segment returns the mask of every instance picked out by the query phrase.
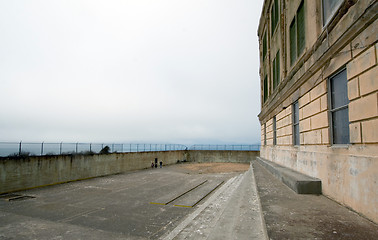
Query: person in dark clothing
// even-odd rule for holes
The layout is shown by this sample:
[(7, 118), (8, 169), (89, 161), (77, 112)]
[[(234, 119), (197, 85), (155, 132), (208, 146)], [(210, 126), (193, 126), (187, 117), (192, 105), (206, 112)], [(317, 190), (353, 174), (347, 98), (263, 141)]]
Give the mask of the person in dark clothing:
[(160, 168), (162, 168), (162, 161), (160, 161)]

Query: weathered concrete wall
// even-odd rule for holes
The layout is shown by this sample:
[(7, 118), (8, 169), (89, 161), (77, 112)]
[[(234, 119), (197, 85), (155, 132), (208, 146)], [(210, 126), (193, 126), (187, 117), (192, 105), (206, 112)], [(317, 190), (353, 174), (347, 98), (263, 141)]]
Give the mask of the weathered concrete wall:
[(104, 155), (70, 155), (48, 156), (38, 156), (25, 158), (15, 159), (4, 158), (0, 160), (0, 193), (8, 192), (37, 187), (78, 180), (120, 173), (128, 171), (143, 169), (151, 167), (151, 163), (156, 158), (162, 161), (164, 165), (169, 165), (185, 159), (185, 151), (164, 151), (160, 152), (126, 153), (116, 153)]
[(178, 160), (182, 161), (203, 162), (249, 162), (260, 154), (258, 152), (238, 151), (162, 151), (160, 152), (119, 153), (103, 155), (69, 155), (47, 156), (37, 156), (17, 159), (5, 158), (0, 159), (0, 193), (3, 193), (61, 183), (126, 172), (130, 171), (143, 169), (151, 167), (151, 162), (158, 158), (158, 162), (163, 161), (164, 165), (176, 164)]
[(225, 162), (244, 163), (248, 163), (252, 160), (254, 160), (258, 155), (259, 157), (259, 152), (257, 151), (212, 151), (200, 150), (196, 151), (192, 150), (188, 152), (188, 161), (195, 162)]
[(364, 215), (373, 221), (378, 222), (378, 159), (378, 155), (376, 151), (376, 146), (366, 145), (364, 146), (350, 146), (347, 148), (335, 148), (324, 146), (310, 146), (290, 147), (292, 146), (261, 147), (261, 157), (273, 161), (277, 163), (313, 177), (321, 178), (323, 194), (347, 206)]

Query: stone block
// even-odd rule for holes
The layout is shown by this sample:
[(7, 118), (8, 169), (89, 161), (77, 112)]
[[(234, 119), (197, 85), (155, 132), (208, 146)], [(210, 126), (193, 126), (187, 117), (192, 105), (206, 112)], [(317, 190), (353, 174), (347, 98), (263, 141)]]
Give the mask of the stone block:
[(299, 108), (301, 108), (306, 105), (310, 102), (310, 93), (307, 93), (304, 95), (300, 98), (299, 98), (298, 102), (299, 106)]
[(345, 47), (339, 52), (334, 55), (332, 59), (331, 57), (330, 63), (324, 71), (324, 77), (329, 77), (329, 76), (334, 74), (337, 71), (344, 65), (352, 59), (351, 55), (350, 44), (349, 44)]
[(321, 128), (328, 127), (328, 115), (327, 111), (325, 111), (318, 114), (317, 114), (310, 118), (311, 120), (311, 129), (317, 129)]
[(327, 90), (326, 81), (323, 81), (315, 87), (310, 91), (310, 100), (312, 101), (320, 97), (320, 96), (325, 94)]
[(322, 140), (321, 129), (317, 130), (315, 130), (303, 133), (304, 137), (304, 145), (310, 145), (321, 144), (322, 142)]
[(378, 143), (378, 118), (376, 118), (371, 120), (363, 122), (362, 123), (362, 139), (364, 143)]
[(273, 137), (273, 132), (270, 132), (266, 134), (267, 139), (272, 139)]
[(317, 100), (310, 102), (311, 103), (303, 107), (303, 118), (307, 118), (308, 117), (316, 114), (320, 112), (321, 107), (320, 106), (320, 99), (317, 99)]
[(361, 143), (361, 123), (359, 122), (355, 123), (351, 123), (349, 126), (350, 132), (350, 142), (353, 143)]
[(376, 66), (374, 67), (363, 74), (359, 76), (360, 91), (361, 95), (365, 95), (378, 90), (378, 66)]
[(277, 145), (291, 145), (292, 143), (291, 139), (293, 138), (290, 136), (285, 136), (277, 138)]
[(329, 144), (329, 128), (325, 128), (321, 130), (322, 140), (322, 144)]
[(320, 98), (320, 101), (321, 107), (320, 111), (324, 111), (328, 109), (328, 103), (327, 94), (326, 94), (324, 95)]
[(370, 68), (376, 64), (375, 47), (373, 46), (367, 50), (360, 55), (358, 57), (347, 64), (347, 78), (350, 79), (354, 78), (356, 76), (366, 70)]
[(301, 120), (299, 124), (300, 133), (301, 132), (303, 132), (311, 130), (311, 123), (310, 118), (306, 118), (308, 119)]
[(276, 116), (276, 118), (277, 122), (286, 116), (286, 109), (284, 109), (280, 111)]
[(358, 77), (356, 77), (349, 81), (348, 82), (348, 96), (349, 100), (352, 100), (359, 97), (360, 96), (359, 89), (359, 81)]
[(371, 24), (351, 42), (352, 52), (353, 57), (355, 57), (364, 50), (366, 49), (366, 47), (374, 43), (378, 38), (378, 31), (376, 26), (378, 25), (378, 19), (373, 23)]
[(378, 93), (374, 93), (363, 97), (359, 98), (349, 103), (349, 121), (352, 122), (378, 116), (378, 103), (377, 101)]

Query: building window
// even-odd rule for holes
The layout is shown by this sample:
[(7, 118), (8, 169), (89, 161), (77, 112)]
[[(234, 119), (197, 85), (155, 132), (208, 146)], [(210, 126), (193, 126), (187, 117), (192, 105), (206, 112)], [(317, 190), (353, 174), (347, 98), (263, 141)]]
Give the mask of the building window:
[(264, 123), (264, 145), (267, 145), (266, 132), (266, 123)]
[(263, 59), (264, 61), (267, 51), (267, 43), (266, 34), (265, 32), (263, 39)]
[(343, 1), (341, 0), (322, 0), (322, 8), (323, 22), (323, 26), (327, 25), (328, 23), (332, 18)]
[(332, 144), (349, 144), (349, 126), (348, 105), (349, 103), (347, 85), (347, 77), (346, 70), (344, 69), (329, 79), (330, 93), (329, 91), (330, 105), (330, 113), (331, 139)]
[(299, 105), (297, 100), (296, 102), (294, 102), (292, 107), (293, 123), (293, 145), (300, 145), (300, 140), (299, 123)]
[(277, 53), (273, 61), (273, 89), (275, 89), (278, 85), (280, 81), (280, 51), (277, 51)]
[(273, 119), (273, 145), (276, 145), (277, 143), (276, 127), (276, 116), (274, 116)]
[(271, 30), (272, 36), (278, 24), (279, 16), (279, 7), (278, 3), (279, 1), (278, 0), (274, 0), (271, 11)]
[(263, 88), (264, 94), (263, 98), (264, 96), (264, 103), (265, 103), (268, 97), (269, 92), (268, 91), (268, 83), (267, 74), (264, 79)]
[(304, 2), (303, 0), (297, 10), (296, 14), (290, 25), (289, 31), (290, 43), (290, 61), (291, 65), (293, 65), (295, 61), (300, 55), (303, 51), (305, 47), (305, 25), (304, 6)]

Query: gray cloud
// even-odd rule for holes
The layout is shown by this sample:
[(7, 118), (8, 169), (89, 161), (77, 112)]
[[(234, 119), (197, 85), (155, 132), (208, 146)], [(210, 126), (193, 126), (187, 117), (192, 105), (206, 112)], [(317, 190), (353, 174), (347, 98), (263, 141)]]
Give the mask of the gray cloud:
[(170, 0), (150, 1), (145, 0), (115, 1), (0, 1), (0, 84), (0, 141), (110, 141), (127, 142), (131, 141), (185, 143), (259, 143), (260, 133), (257, 115), (260, 109), (260, 91), (258, 71), (258, 46), (256, 33), (262, 1), (235, 0), (183, 1)]

